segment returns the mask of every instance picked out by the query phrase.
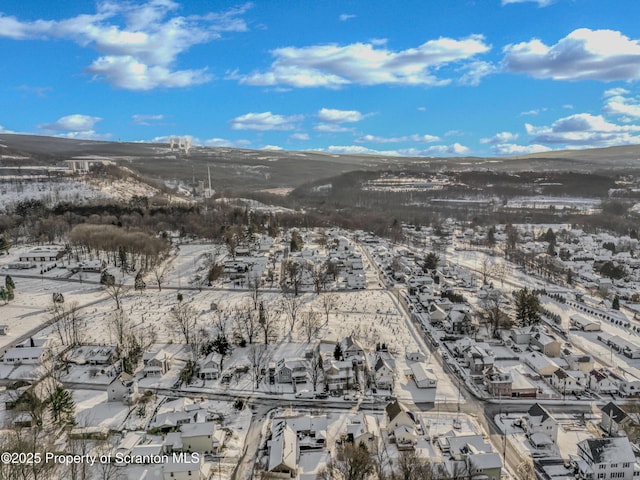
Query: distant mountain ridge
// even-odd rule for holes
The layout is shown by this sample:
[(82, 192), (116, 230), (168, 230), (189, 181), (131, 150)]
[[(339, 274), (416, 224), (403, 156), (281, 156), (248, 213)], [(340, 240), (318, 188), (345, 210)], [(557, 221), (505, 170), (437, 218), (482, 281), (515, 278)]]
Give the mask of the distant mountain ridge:
[(154, 143), (112, 142), (70, 139), (34, 135), (0, 134), (0, 166), (55, 165), (69, 159), (94, 157), (109, 159), (124, 164), (151, 178), (176, 179), (186, 181), (207, 179), (208, 169), (217, 188), (253, 190), (296, 187), (308, 182), (336, 176), (342, 173), (359, 170), (464, 171), (475, 170), (516, 171), (576, 171), (583, 172), (640, 170), (640, 145), (620, 146), (596, 149), (555, 151), (521, 156), (488, 158), (472, 157), (400, 157), (369, 155), (341, 155), (309, 151), (256, 150), (216, 147), (192, 147), (188, 155), (170, 148), (168, 144)]

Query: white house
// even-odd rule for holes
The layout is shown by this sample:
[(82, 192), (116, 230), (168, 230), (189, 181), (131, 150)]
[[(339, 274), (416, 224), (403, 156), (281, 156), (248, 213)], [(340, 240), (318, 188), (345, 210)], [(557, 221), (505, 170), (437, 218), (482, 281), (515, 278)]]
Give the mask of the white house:
[(144, 372), (145, 376), (162, 376), (170, 369), (172, 355), (163, 349), (161, 349), (156, 352), (145, 352), (143, 355)]
[(527, 412), (526, 426), (527, 436), (531, 437), (536, 434), (545, 434), (554, 444), (557, 443), (558, 427), (558, 423), (545, 407), (536, 402)]
[(121, 372), (111, 383), (107, 388), (108, 398), (108, 402), (118, 402), (131, 403), (137, 394), (138, 392), (138, 383), (133, 377), (125, 372)]
[(412, 374), (416, 385), (419, 388), (437, 388), (437, 377), (432, 370), (429, 370), (424, 367), (422, 363), (415, 363), (411, 365)]
[(297, 447), (297, 437), (292, 428), (288, 426), (286, 422), (281, 422), (272, 428), (272, 437), (269, 443), (269, 458), (267, 466), (267, 471), (271, 473), (278, 473), (287, 475), (292, 478), (296, 475), (298, 458)]
[(380, 431), (375, 417), (360, 412), (349, 418), (346, 430), (346, 440), (356, 445), (364, 444), (369, 452), (376, 452), (378, 448), (378, 444), (380, 440)]
[(570, 394), (575, 394), (585, 392), (586, 386), (579, 377), (582, 372), (570, 371), (566, 371), (559, 367), (552, 375), (550, 378), (550, 384), (559, 392), (563, 395)]
[(385, 409), (387, 420), (387, 431), (390, 432), (394, 431), (399, 426), (405, 426), (414, 429), (417, 423), (416, 416), (411, 412), (407, 406), (397, 400), (387, 405)]
[(222, 357), (219, 353), (211, 352), (206, 356), (203, 360), (199, 361), (199, 375), (201, 379), (206, 380), (214, 380), (219, 377), (222, 363)]
[(17, 365), (41, 365), (48, 357), (48, 350), (44, 347), (24, 347), (18, 346), (8, 350), (0, 360), (2, 363)]
[(190, 423), (182, 425), (180, 429), (182, 446), (182, 450), (188, 452), (213, 453), (217, 452), (223, 446), (224, 440), (224, 431), (216, 429), (215, 422), (203, 422), (199, 423)]
[(629, 480), (637, 479), (640, 474), (640, 466), (636, 461), (633, 449), (627, 437), (607, 437), (586, 439), (578, 443), (577, 457), (573, 458), (578, 471), (578, 479), (606, 479)]
[(378, 388), (385, 389), (392, 389), (394, 384), (394, 377), (395, 369), (394, 363), (390, 356), (384, 352), (379, 352), (374, 367), (374, 371), (375, 383)]

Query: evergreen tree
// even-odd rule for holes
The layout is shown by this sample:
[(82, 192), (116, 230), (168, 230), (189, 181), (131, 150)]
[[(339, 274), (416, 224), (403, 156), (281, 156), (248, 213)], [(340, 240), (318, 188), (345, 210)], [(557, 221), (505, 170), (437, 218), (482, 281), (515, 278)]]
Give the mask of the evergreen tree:
[(620, 300), (618, 295), (615, 295), (615, 296), (612, 303), (612, 309), (616, 310), (620, 310)]
[(7, 291), (4, 287), (0, 286), (0, 300), (4, 301), (5, 305), (8, 301), (8, 295)]
[(343, 356), (343, 353), (340, 344), (336, 344), (333, 355), (335, 360), (341, 360)]
[(10, 289), (15, 289), (15, 284), (11, 276), (7, 275), (5, 279), (5, 285), (7, 289), (12, 288)]
[(0, 237), (0, 253), (2, 252), (6, 252), (8, 253), (10, 246), (9, 242), (8, 242), (4, 236)]
[(423, 264), (423, 270), (425, 273), (431, 270), (436, 270), (439, 262), (439, 256), (434, 252), (429, 252), (425, 257)]
[(143, 279), (141, 270), (136, 275), (134, 283), (134, 287), (136, 291), (143, 291), (146, 287), (146, 283)]
[(516, 318), (521, 325), (524, 326), (533, 325), (539, 322), (540, 318), (540, 305), (538, 296), (533, 292), (529, 291), (526, 287), (515, 293), (515, 300)]
[(49, 409), (52, 415), (54, 424), (61, 426), (70, 425), (74, 423), (74, 418), (75, 404), (72, 397), (72, 394), (62, 386), (57, 386), (49, 398), (47, 404), (48, 402)]

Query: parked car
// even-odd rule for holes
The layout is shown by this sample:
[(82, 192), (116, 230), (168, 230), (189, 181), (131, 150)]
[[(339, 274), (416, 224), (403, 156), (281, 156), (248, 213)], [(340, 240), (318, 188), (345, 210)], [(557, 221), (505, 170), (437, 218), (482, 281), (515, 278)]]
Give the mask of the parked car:
[(311, 392), (307, 390), (304, 390), (300, 391), (295, 394), (295, 398), (304, 399), (313, 399), (315, 395), (314, 392)]

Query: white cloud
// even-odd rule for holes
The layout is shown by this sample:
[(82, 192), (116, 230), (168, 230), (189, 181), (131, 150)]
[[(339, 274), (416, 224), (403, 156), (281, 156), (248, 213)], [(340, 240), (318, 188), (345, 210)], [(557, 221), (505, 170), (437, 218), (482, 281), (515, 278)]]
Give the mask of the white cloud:
[(409, 135), (397, 137), (384, 137), (372, 135), (365, 135), (358, 138), (355, 141), (359, 143), (396, 143), (407, 142), (430, 143), (440, 141), (440, 137), (426, 134), (422, 135), (415, 134)]
[(339, 16), (339, 20), (343, 22), (349, 20), (353, 18), (357, 18), (355, 14), (346, 14), (344, 13)]
[(556, 0), (502, 0), (502, 5), (514, 4), (521, 3), (535, 3), (540, 7), (545, 7), (551, 5)]
[(546, 108), (541, 108), (539, 109), (534, 109), (520, 113), (520, 115), (527, 116), (533, 116), (538, 115), (542, 112), (546, 111), (548, 109)]
[(303, 119), (302, 115), (283, 116), (269, 112), (264, 112), (260, 113), (249, 113), (236, 117), (231, 120), (231, 128), (235, 130), (256, 130), (260, 131), (279, 130), (291, 130), (295, 128), (295, 124)]
[(239, 17), (249, 8), (249, 4), (221, 13), (212, 13), (202, 16), (183, 17), (172, 13), (181, 7), (171, 0), (150, 0), (142, 4), (105, 2), (98, 5), (97, 14), (84, 14), (58, 21), (40, 20), (26, 22), (0, 14), (0, 36), (16, 40), (37, 39), (64, 39), (73, 41), (84, 48), (91, 48), (100, 53), (87, 69), (91, 73), (119, 88), (134, 90), (148, 90), (160, 87), (183, 87), (209, 81), (212, 77), (205, 73), (205, 69), (187, 70), (173, 70), (172, 67), (179, 55), (195, 45), (209, 42), (220, 37), (222, 32), (238, 32), (248, 30), (245, 22)]
[(542, 144), (563, 145), (567, 147), (581, 148), (613, 146), (640, 143), (640, 125), (618, 125), (605, 120), (603, 116), (581, 113), (559, 119), (549, 126), (534, 126), (530, 124), (525, 124), (526, 131), (532, 138), (532, 142)]
[(380, 156), (403, 156), (410, 157), (433, 156), (450, 156), (465, 155), (471, 152), (469, 148), (458, 143), (450, 145), (444, 145), (432, 146), (425, 149), (417, 149), (413, 148), (393, 150), (377, 150), (364, 147), (360, 145), (337, 146), (333, 145), (326, 148), (330, 153), (345, 154), (382, 155)]
[(46, 131), (52, 131), (56, 132), (63, 131), (87, 131), (92, 130), (96, 123), (102, 120), (100, 117), (97, 117), (80, 114), (74, 114), (65, 116), (52, 123), (42, 124), (38, 127)]
[(318, 132), (329, 133), (336, 133), (353, 132), (355, 128), (346, 127), (338, 124), (332, 123), (320, 123), (313, 126), (313, 130)]
[(266, 145), (260, 148), (260, 150), (281, 151), (284, 149), (282, 147), (274, 145)]
[(289, 139), (293, 140), (302, 141), (306, 141), (310, 140), (310, 136), (306, 133), (295, 133), (291, 135), (290, 134)]
[(164, 115), (158, 114), (133, 114), (132, 117), (132, 123), (143, 126), (150, 126), (164, 119)]
[(252, 143), (247, 140), (231, 140), (220, 138), (214, 138), (216, 137), (203, 141), (203, 145), (213, 147), (223, 147), (232, 148), (236, 147), (240, 148), (247, 147)]
[(527, 74), (536, 78), (548, 78), (558, 80), (599, 80), (604, 81), (640, 79), (640, 42), (613, 30), (591, 30), (586, 27), (575, 30), (552, 46), (548, 46), (538, 39), (507, 46), (503, 49), (505, 55), (503, 59), (504, 69), (511, 72)]
[(553, 150), (546, 146), (538, 144), (528, 145), (521, 145), (505, 143), (506, 144), (497, 144), (492, 147), (493, 152), (497, 155), (522, 155), (534, 153), (540, 153), (545, 152)]
[(60, 133), (53, 135), (56, 137), (72, 139), (93, 140), (108, 140), (112, 138), (112, 134), (107, 133), (103, 134), (98, 133), (93, 130), (89, 130), (85, 131), (77, 131)]
[(605, 114), (622, 117), (622, 121), (632, 121), (640, 118), (640, 99), (628, 96), (629, 91), (621, 88), (607, 90), (604, 94), (605, 98), (605, 104), (603, 110)]
[(105, 79), (116, 87), (128, 90), (137, 90), (144, 91), (162, 87), (172, 88), (201, 84), (209, 81), (213, 78), (203, 70), (183, 70), (173, 71), (161, 65), (151, 66), (140, 62), (129, 56), (105, 56), (97, 59), (86, 69), (100, 79)]
[(492, 137), (486, 138), (482, 138), (479, 143), (486, 144), (504, 144), (509, 143), (514, 141), (518, 138), (518, 134), (514, 134), (506, 131), (498, 133)]
[(0, 133), (12, 134), (17, 133), (11, 130), (7, 129), (1, 125), (0, 126)]
[(317, 118), (322, 122), (335, 123), (339, 123), (356, 122), (361, 121), (364, 117), (364, 115), (358, 111), (354, 110), (343, 110), (323, 108), (318, 112)]
[(460, 79), (460, 83), (463, 85), (477, 86), (484, 77), (496, 72), (497, 68), (493, 64), (482, 61), (474, 61), (464, 67), (465, 72)]
[[(439, 86), (451, 83), (451, 78), (439, 78), (435, 73), (443, 73), (443, 67), (454, 63), (458, 68), (478, 56), (490, 50), (482, 35), (473, 35), (459, 40), (445, 37), (428, 41), (417, 47), (398, 51), (382, 48), (372, 43), (355, 43), (343, 46), (335, 44), (280, 48), (271, 52), (275, 59), (267, 72), (257, 72), (247, 75), (234, 75), (230, 78), (237, 78), (244, 84), (265, 86), (272, 85), (288, 85), (296, 87), (317, 87), (338, 88), (348, 84), (369, 85), (380, 85)], [(469, 67), (469, 72), (473, 71), (473, 67)]]

